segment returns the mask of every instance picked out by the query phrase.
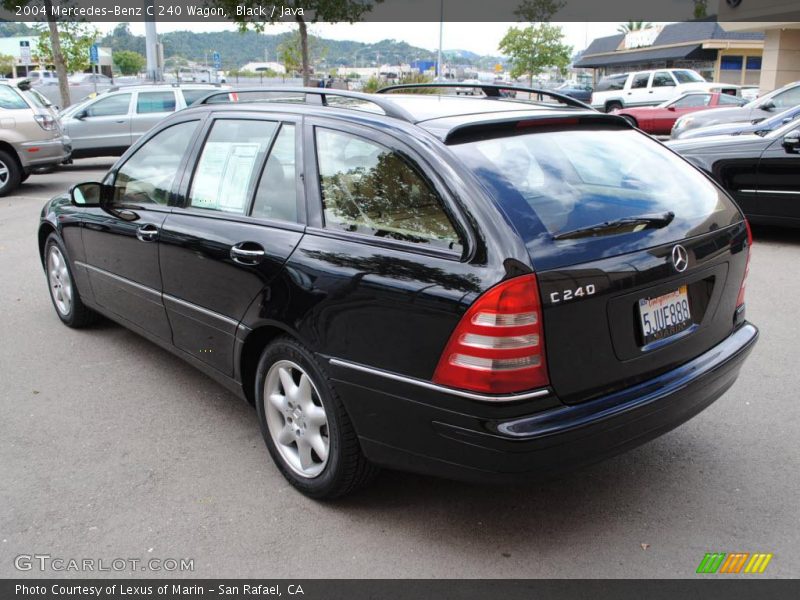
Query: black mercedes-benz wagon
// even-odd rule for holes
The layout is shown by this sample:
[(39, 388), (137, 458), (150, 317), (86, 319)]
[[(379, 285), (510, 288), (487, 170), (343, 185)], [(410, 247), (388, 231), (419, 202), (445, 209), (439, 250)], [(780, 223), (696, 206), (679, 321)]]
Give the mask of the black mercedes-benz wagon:
[(744, 302), (751, 238), (748, 225), (728, 195), (697, 168), (616, 116), (598, 113), (570, 98), (482, 86), (483, 97), (454, 97), (440, 89), (389, 89), (375, 95), (312, 89), (218, 91), (162, 122), (125, 153), (101, 181), (81, 184), (45, 204), (38, 232), (39, 248), (56, 314), (68, 326), (81, 328), (103, 314), (175, 353), (255, 405), (267, 448), (282, 474), (300, 491), (317, 498), (348, 494), (383, 466), (475, 481), (497, 481), (550, 475), (626, 450), (670, 430), (707, 407), (733, 384), (759, 333), (745, 319)]

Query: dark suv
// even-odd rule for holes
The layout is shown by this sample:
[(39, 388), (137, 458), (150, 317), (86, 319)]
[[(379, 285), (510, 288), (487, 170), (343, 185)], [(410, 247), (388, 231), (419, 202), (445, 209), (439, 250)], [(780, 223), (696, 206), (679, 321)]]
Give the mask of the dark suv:
[(547, 475), (601, 459), (657, 437), (702, 411), (732, 385), (758, 334), (744, 316), (744, 290), (751, 239), (746, 221), (725, 192), (689, 163), (618, 117), (595, 112), (574, 100), (546, 92), (561, 104), (508, 98), (505, 88), (481, 85), (482, 98), (392, 90), (376, 95), (312, 89), (216, 93), (167, 119), (131, 147), (100, 183), (81, 184), (44, 205), (37, 238), (57, 315), (68, 326), (85, 326), (101, 313), (175, 353), (255, 405), (266, 444), (279, 469), (296, 488), (313, 497), (341, 496), (368, 480), (379, 466), (479, 481), (497, 481)]

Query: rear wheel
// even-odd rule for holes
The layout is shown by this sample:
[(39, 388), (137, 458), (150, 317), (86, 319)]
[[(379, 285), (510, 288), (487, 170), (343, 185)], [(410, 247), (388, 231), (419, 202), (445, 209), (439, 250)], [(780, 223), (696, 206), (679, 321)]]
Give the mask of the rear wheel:
[(623, 107), (622, 103), (618, 101), (611, 101), (606, 104), (605, 108), (607, 113), (609, 113), (615, 110), (621, 110)]
[(0, 196), (5, 196), (17, 188), (22, 180), (23, 172), (15, 158), (5, 151), (0, 150)]
[(627, 121), (631, 126), (638, 128), (638, 122), (634, 117), (627, 115), (621, 115), (621, 117)]
[(51, 233), (45, 244), (45, 266), (51, 298), (57, 314), (63, 323), (72, 328), (79, 328), (84, 327), (96, 321), (98, 317), (97, 313), (85, 306), (82, 302), (66, 257), (66, 252), (60, 239), (55, 233)]
[(335, 498), (349, 493), (370, 481), (377, 471), (364, 457), (352, 424), (327, 375), (312, 354), (300, 344), (289, 338), (280, 338), (266, 348), (261, 357), (256, 376), (255, 400), (262, 434), (272, 458), (286, 479), (298, 490), (310, 497), (320, 499)]

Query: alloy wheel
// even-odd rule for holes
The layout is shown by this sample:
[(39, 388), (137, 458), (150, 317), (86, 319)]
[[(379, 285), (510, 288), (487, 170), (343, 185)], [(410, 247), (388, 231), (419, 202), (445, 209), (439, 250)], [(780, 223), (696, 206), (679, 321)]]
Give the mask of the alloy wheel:
[(66, 317), (71, 311), (73, 299), (73, 287), (65, 258), (58, 246), (54, 245), (50, 247), (47, 261), (48, 279), (52, 296), (57, 309), (61, 315)]
[(266, 375), (264, 387), (264, 411), (270, 435), (285, 463), (297, 474), (306, 478), (314, 478), (321, 474), (328, 461), (330, 446), (328, 419), (315, 385), (306, 371), (292, 361), (280, 360), (273, 364)]

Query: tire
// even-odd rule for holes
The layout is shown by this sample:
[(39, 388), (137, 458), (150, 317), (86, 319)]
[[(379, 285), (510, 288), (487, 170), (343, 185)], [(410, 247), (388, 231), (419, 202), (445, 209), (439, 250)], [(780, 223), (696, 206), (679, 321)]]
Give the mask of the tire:
[(55, 164), (52, 164), (50, 165), (36, 167), (32, 169), (32, 173), (39, 175), (50, 174), (56, 171), (59, 165)]
[(627, 115), (619, 115), (624, 119), (631, 125), (636, 128), (638, 128), (638, 122), (634, 117)]
[(262, 434), (271, 457), (282, 474), (297, 490), (314, 499), (332, 499), (346, 495), (369, 483), (378, 471), (363, 455), (353, 426), (326, 372), (309, 351), (291, 338), (282, 337), (269, 344), (262, 353), (255, 378), (255, 401)]
[(25, 182), (30, 176), (31, 174), (30, 172), (26, 172), (24, 173), (23, 173), (20, 179), (20, 183), (21, 183)]
[(611, 101), (606, 104), (605, 109), (606, 113), (610, 113), (614, 110), (622, 109), (623, 107), (622, 103), (618, 101)]
[(0, 197), (7, 195), (16, 189), (22, 181), (23, 173), (15, 157), (11, 155), (6, 151), (0, 150)]
[(72, 328), (83, 328), (97, 321), (99, 317), (97, 313), (85, 306), (81, 300), (63, 243), (56, 233), (51, 233), (45, 242), (45, 270), (51, 299), (57, 315), (64, 324)]

